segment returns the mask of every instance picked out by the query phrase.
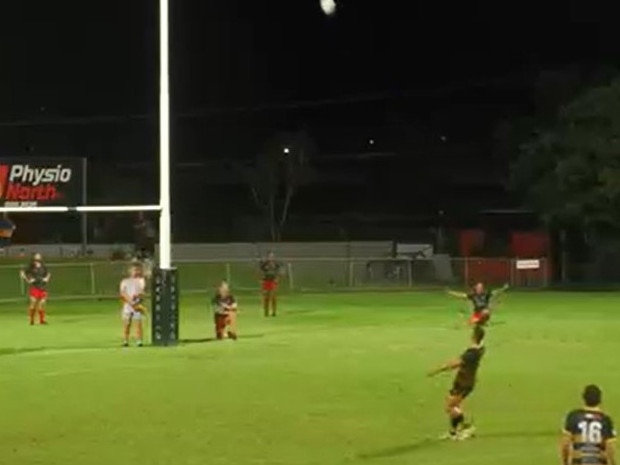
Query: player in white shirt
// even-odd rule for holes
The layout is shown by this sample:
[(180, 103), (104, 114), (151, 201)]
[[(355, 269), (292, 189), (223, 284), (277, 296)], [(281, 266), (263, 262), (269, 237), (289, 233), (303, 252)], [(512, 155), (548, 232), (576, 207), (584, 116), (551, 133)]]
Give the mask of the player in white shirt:
[(136, 346), (143, 346), (143, 319), (147, 310), (142, 303), (145, 291), (145, 280), (140, 266), (132, 266), (129, 270), (129, 276), (121, 281), (120, 286), (120, 295), (123, 305), (122, 311), (123, 329), (123, 346), (128, 346), (132, 324), (135, 322), (136, 340)]

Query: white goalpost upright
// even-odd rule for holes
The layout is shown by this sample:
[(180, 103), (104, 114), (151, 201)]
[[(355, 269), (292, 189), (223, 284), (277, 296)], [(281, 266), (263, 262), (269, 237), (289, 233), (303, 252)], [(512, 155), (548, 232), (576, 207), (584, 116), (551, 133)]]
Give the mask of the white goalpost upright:
[(171, 270), (171, 226), (170, 197), (170, 103), (169, 80), (169, 0), (160, 0), (159, 8), (160, 50), (160, 115), (159, 119), (160, 143), (159, 163), (160, 167), (160, 210), (159, 237), (159, 265), (161, 270)]
[(151, 329), (153, 345), (163, 346), (176, 345), (179, 340), (179, 291), (177, 270), (172, 267), (171, 225), (170, 170), (170, 129), (169, 30), (169, 0), (159, 0), (160, 62), (160, 104), (159, 127), (160, 134), (159, 160), (160, 184), (159, 261), (159, 266), (153, 277), (152, 290), (152, 311), (153, 319)]

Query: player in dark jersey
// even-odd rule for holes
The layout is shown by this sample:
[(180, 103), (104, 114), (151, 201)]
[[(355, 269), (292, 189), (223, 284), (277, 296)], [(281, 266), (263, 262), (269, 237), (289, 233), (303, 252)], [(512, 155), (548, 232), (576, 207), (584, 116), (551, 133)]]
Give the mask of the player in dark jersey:
[(215, 295), (212, 300), (216, 338), (220, 341), (227, 334), (230, 339), (237, 340), (237, 330), (236, 326), (237, 312), (238, 308), (237, 303), (234, 297), (230, 292), (229, 286), (227, 282), (223, 281), (219, 286)]
[(260, 262), (260, 270), (262, 274), (262, 287), (264, 316), (267, 317), (271, 316), (275, 317), (277, 313), (277, 296), (276, 296), (279, 278), (281, 274), (281, 267), (280, 263), (276, 261), (274, 253), (270, 252), (265, 259)]
[(42, 326), (47, 324), (45, 307), (48, 295), (47, 288), (51, 275), (45, 265), (41, 254), (35, 253), (30, 262), (20, 273), (21, 278), (29, 284), (29, 317), (30, 325), (34, 325), (35, 317), (38, 311), (39, 318), (39, 322)]
[(508, 290), (509, 287), (507, 283), (501, 288), (493, 290), (487, 290), (484, 285), (485, 284), (478, 282), (469, 293), (455, 292), (448, 289), (447, 293), (455, 297), (465, 299), (471, 302), (473, 309), (472, 314), (469, 320), (469, 324), (475, 326), (479, 325), (482, 326), (486, 325), (490, 321), (491, 312), (490, 308), (492, 299), (498, 295)]
[(601, 410), (602, 393), (599, 387), (595, 385), (587, 385), (582, 396), (584, 403), (584, 407), (569, 412), (565, 419), (560, 449), (562, 465), (616, 465), (614, 443), (616, 436), (612, 419)]
[(455, 440), (462, 440), (473, 436), (475, 430), (472, 424), (466, 424), (462, 407), (462, 403), (474, 390), (476, 383), (478, 369), (482, 358), (485, 353), (484, 343), (485, 331), (481, 326), (475, 326), (472, 335), (472, 345), (458, 358), (429, 373), (429, 376), (434, 376), (440, 373), (453, 370), (458, 370), (454, 380), (453, 385), (446, 400), (446, 411), (450, 420), (450, 428), (448, 434), (444, 437)]

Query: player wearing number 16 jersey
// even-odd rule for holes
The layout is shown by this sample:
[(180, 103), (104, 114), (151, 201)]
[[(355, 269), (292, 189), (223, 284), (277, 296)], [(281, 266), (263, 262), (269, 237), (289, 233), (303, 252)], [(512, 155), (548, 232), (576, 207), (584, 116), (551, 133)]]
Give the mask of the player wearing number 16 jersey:
[(561, 455), (562, 465), (616, 465), (615, 454), (613, 443), (616, 437), (612, 419), (602, 411), (600, 407), (602, 395), (600, 388), (594, 385), (588, 385), (583, 392), (584, 407), (570, 412), (565, 420), (561, 445)]

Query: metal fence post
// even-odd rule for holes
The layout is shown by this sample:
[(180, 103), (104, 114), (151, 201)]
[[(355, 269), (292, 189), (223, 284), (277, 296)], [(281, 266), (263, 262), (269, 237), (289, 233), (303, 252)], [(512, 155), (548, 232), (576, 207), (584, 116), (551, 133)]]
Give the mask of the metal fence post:
[(93, 263), (89, 263), (90, 280), (91, 286), (91, 293), (92, 295), (96, 295), (97, 290), (96, 283), (96, 278), (95, 267)]
[(289, 287), (289, 290), (292, 291), (294, 290), (294, 285), (293, 268), (291, 263), (289, 261), (287, 264), (287, 271)]
[(348, 260), (348, 268), (347, 266), (348, 272), (348, 283), (350, 288), (354, 287), (355, 285), (354, 272), (355, 274), (354, 265), (355, 267), (354, 261), (353, 259), (349, 257)]

